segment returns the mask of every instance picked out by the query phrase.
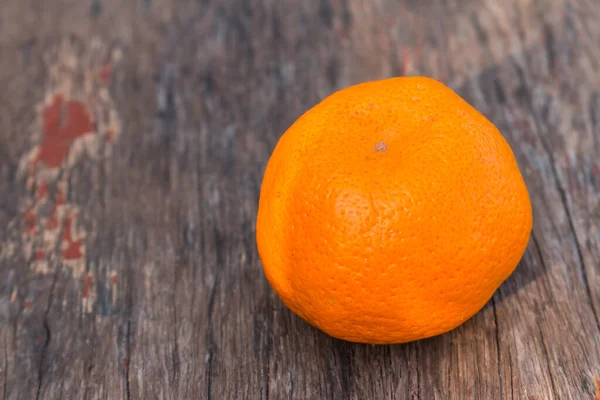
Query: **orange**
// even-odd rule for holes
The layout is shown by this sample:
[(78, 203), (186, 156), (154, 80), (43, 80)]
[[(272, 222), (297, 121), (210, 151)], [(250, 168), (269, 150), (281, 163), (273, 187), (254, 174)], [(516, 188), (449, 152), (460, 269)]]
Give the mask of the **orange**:
[(257, 244), (266, 278), (285, 305), (302, 318), (331, 336), (348, 341), (378, 344), (408, 342), (444, 333), (462, 324), (481, 309), (499, 286), (515, 269), (527, 246), (532, 226), (532, 211), (528, 192), (511, 148), (492, 123), (444, 84), (426, 77), (400, 77), (358, 84), (332, 94), (301, 116), (280, 138), (268, 162), (261, 187), (256, 227)]

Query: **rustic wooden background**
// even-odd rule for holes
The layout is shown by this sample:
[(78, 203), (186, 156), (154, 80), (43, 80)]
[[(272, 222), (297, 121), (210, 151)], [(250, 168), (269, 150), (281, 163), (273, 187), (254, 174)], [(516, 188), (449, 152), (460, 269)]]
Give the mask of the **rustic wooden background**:
[[(596, 0), (261, 0), (1, 0), (0, 23), (0, 398), (10, 399), (600, 399), (600, 2)], [(530, 245), (519, 267), (482, 311), (456, 330), (435, 338), (397, 346), (356, 345), (332, 339), (293, 316), (273, 293), (263, 275), (255, 246), (254, 227), (260, 183), (266, 162), (279, 136), (300, 114), (332, 91), (362, 81), (404, 74), (425, 74), (444, 81), (490, 118), (502, 130), (517, 156), (532, 197), (535, 225)]]

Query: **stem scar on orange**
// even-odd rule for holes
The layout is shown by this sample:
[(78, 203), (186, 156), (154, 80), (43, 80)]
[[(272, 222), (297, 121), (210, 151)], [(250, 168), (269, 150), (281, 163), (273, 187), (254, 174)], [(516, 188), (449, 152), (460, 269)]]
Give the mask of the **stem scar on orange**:
[(256, 226), (257, 244), (265, 275), (273, 289), (287, 306), (302, 318), (331, 336), (348, 341), (378, 344), (407, 342), (442, 334), (462, 324), (481, 309), (500, 285), (515, 269), (527, 246), (532, 227), (532, 211), (528, 192), (511, 148), (493, 124), (447, 86), (433, 79), (424, 77), (400, 77), (358, 84), (333, 93), (301, 116), (280, 138), (267, 164), (261, 188)]

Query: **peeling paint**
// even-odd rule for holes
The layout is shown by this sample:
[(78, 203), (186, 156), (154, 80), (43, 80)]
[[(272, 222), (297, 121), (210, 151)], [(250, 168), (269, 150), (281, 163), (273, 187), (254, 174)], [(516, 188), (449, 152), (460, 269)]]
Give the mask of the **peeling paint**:
[[(87, 233), (81, 222), (81, 208), (67, 196), (75, 189), (71, 185), (73, 174), (83, 157), (94, 160), (106, 157), (117, 142), (121, 131), (120, 119), (109, 89), (115, 66), (122, 56), (120, 51), (107, 52), (106, 46), (97, 39), (88, 44), (88, 52), (83, 55), (78, 47), (67, 38), (57, 51), (57, 59), (49, 64), (49, 74), (48, 89), (44, 99), (37, 108), (37, 119), (32, 135), (34, 143), (29, 151), (22, 156), (18, 169), (19, 176), (24, 178), (28, 194), (22, 201), (22, 213), (15, 225), (19, 230), (22, 243), (10, 243), (2, 247), (1, 257), (9, 257), (16, 248), (22, 249), (25, 259), (29, 260), (31, 271), (35, 274), (43, 275), (53, 273), (58, 266), (68, 268), (75, 283), (80, 285), (83, 311), (90, 313), (97, 301), (95, 287), (102, 285), (113, 292), (111, 302), (116, 303), (117, 273), (111, 269), (99, 282), (91, 271), (87, 271), (86, 248)], [(37, 295), (27, 298), (24, 304), (25, 311), (30, 308)], [(15, 287), (9, 299), (13, 302), (17, 292)], [(14, 249), (11, 254), (7, 249)]]
[(88, 275), (84, 278), (84, 282), (82, 292), (82, 298), (87, 298), (89, 295), (90, 288), (92, 285), (93, 281), (93, 277), (90, 272)]
[(90, 114), (83, 103), (79, 101), (65, 100), (62, 94), (58, 94), (51, 96), (50, 103), (44, 108), (43, 115), (43, 138), (40, 144), (39, 150), (34, 160), (33, 168), (36, 169), (39, 163), (44, 163), (46, 168), (60, 168), (68, 156), (70, 148), (74, 141), (83, 136), (94, 133), (94, 121)]

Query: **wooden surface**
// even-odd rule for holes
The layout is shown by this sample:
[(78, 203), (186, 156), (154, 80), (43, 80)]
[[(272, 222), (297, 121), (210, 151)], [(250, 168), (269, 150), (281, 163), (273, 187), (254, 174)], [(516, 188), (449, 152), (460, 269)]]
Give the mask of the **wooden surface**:
[[(600, 399), (600, 24), (600, 3), (596, 0), (446, 0), (442, 1), (292, 0), (2, 0), (0, 18), (0, 399)], [(432, 339), (396, 346), (357, 345), (332, 339), (291, 314), (274, 294), (263, 276), (253, 237), (259, 187), (266, 162), (279, 136), (301, 113), (334, 90), (362, 81), (404, 74), (433, 76), (448, 84), (497, 124), (515, 151), (532, 197), (535, 223), (531, 242), (519, 267), (482, 311), (455, 331)]]

